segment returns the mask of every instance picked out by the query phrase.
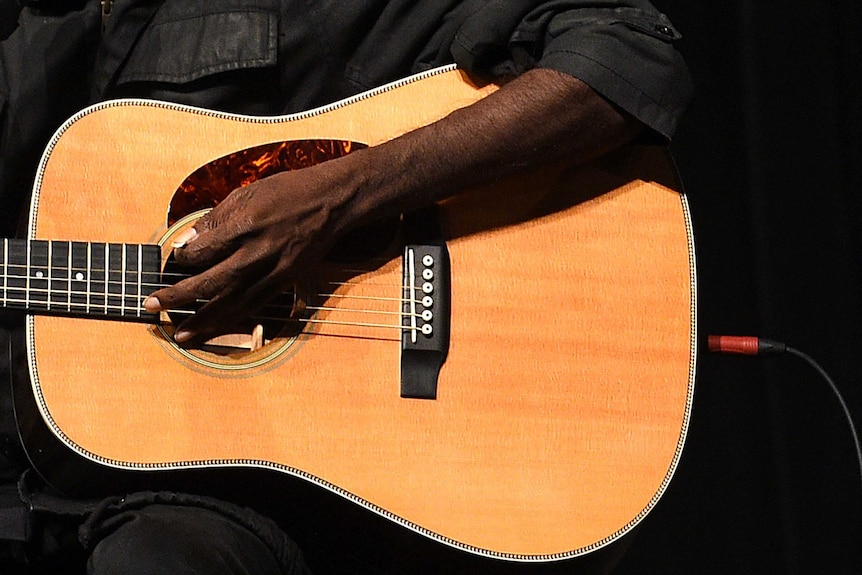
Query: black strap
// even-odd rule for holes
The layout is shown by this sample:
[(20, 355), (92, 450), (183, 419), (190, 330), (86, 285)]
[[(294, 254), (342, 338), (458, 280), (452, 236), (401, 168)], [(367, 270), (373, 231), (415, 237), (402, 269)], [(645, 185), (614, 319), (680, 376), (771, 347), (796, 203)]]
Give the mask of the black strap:
[(31, 538), (33, 533), (33, 521), (31, 512), (28, 505), (20, 498), (16, 484), (5, 484), (0, 486), (0, 541), (28, 542)]

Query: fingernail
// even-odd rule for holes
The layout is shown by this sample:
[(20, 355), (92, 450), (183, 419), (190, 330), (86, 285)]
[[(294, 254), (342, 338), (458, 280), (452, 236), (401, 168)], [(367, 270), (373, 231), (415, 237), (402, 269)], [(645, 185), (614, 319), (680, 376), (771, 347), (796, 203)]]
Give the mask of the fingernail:
[(174, 334), (174, 338), (177, 343), (183, 343), (191, 339), (193, 335), (192, 332), (183, 330), (184, 331), (179, 331)]
[(171, 245), (174, 249), (178, 249), (186, 246), (188, 242), (192, 240), (197, 234), (195, 228), (188, 228), (179, 234), (174, 240)]
[(154, 313), (162, 311), (161, 303), (156, 297), (150, 296), (144, 302), (144, 306), (145, 310), (149, 312)]

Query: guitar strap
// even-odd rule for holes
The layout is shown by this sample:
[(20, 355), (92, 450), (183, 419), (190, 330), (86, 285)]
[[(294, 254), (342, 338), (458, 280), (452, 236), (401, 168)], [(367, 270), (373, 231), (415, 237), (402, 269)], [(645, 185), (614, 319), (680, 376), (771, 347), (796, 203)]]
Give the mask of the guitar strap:
[(5, 541), (22, 543), (30, 540), (32, 532), (32, 518), (29, 508), (22, 500), (15, 484), (0, 484), (0, 541)]

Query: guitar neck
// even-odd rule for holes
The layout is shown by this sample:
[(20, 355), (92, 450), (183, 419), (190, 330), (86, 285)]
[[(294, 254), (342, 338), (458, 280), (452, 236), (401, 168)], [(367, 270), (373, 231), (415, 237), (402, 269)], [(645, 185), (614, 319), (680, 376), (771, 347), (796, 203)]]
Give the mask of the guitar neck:
[(0, 256), (0, 306), (36, 314), (63, 315), (155, 323), (159, 315), (146, 312), (143, 308), (143, 302), (147, 295), (163, 286), (161, 279), (161, 251), (158, 245), (4, 239)]

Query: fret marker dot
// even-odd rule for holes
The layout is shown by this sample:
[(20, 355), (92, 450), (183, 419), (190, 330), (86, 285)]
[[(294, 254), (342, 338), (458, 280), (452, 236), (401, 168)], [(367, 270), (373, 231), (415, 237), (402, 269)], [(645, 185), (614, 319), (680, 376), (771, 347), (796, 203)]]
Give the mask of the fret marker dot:
[(78, 272), (77, 274), (76, 272), (75, 278), (76, 280), (81, 281), (84, 279), (84, 274), (80, 272)]
[(44, 277), (44, 273), (41, 271), (37, 271), (35, 275), (36, 275), (37, 278), (42, 278)]

